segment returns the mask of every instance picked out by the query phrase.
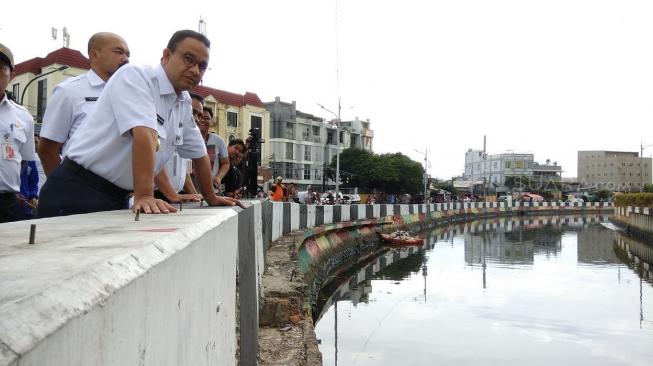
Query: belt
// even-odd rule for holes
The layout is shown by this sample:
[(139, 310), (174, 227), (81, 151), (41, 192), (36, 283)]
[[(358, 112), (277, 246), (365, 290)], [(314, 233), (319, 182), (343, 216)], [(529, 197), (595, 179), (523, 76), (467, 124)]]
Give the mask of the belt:
[(89, 170), (86, 169), (72, 160), (66, 157), (61, 164), (69, 171), (96, 188), (113, 196), (122, 198), (126, 198), (130, 192), (114, 184)]
[(11, 198), (16, 196), (16, 192), (0, 192), (0, 199), (4, 199)]

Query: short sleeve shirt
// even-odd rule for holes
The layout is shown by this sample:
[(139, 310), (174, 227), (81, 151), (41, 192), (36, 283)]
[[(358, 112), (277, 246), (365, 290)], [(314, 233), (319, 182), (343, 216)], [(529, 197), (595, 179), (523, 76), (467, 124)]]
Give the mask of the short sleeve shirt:
[(223, 158), (228, 158), (227, 146), (224, 140), (218, 135), (213, 133), (209, 133), (207, 137), (206, 146), (207, 151), (211, 165), (212, 171), (212, 176), (216, 176), (219, 170), (219, 160)]
[(146, 127), (158, 132), (160, 147), (156, 154), (154, 174), (158, 174), (172, 156), (175, 151), (183, 158), (192, 159), (200, 158), (206, 155), (206, 148), (201, 134), (192, 117), (190, 95), (185, 90), (177, 95), (161, 64), (153, 67), (128, 64), (119, 69), (109, 80), (97, 102), (96, 109), (78, 129), (71, 139), (68, 151), (68, 157), (85, 168), (126, 190), (133, 190), (132, 157), (132, 137), (130, 132), (133, 127)]
[(0, 100), (0, 192), (19, 192), (20, 188), (20, 183), (21, 161), (36, 160), (34, 140), (34, 123), (31, 114), (23, 107), (8, 99), (4, 93)]
[(69, 144), (68, 141), (78, 128), (81, 123), (85, 120), (94, 109), (97, 101), (106, 83), (92, 70), (86, 73), (73, 78), (68, 79), (56, 86), (51, 97), (49, 98), (43, 119), (43, 123), (40, 136), (56, 142), (63, 143), (62, 155), (66, 155)]

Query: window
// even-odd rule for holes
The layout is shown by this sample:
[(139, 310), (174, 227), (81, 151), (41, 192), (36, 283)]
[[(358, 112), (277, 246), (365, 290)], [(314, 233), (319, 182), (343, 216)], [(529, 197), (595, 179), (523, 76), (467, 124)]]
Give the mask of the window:
[(506, 161), (505, 163), (505, 167), (506, 169), (510, 169), (511, 167), (511, 163), (510, 161)]
[(228, 111), (227, 112), (227, 126), (230, 127), (238, 127), (238, 115), (236, 112)]
[(290, 122), (286, 122), (286, 133), (285, 138), (288, 139), (294, 140), (295, 138), (295, 134), (294, 123)]
[(311, 161), (311, 147), (310, 145), (306, 145), (305, 147), (304, 145), (304, 160), (307, 161)]
[(514, 165), (516, 169), (523, 169), (524, 167), (524, 161), (520, 160), (518, 160), (514, 162)]
[(327, 134), (327, 144), (335, 145), (334, 138), (334, 133), (330, 131), (328, 131)]
[(287, 142), (286, 145), (286, 159), (293, 159), (293, 143)]
[(37, 116), (37, 120), (39, 123), (42, 122), (43, 115), (47, 104), (47, 79), (43, 79), (38, 81)]
[(20, 83), (14, 83), (12, 87), (12, 93), (15, 99), (19, 102), (22, 102), (17, 98), (20, 98)]
[(310, 164), (305, 164), (304, 167), (304, 171), (303, 178), (306, 180), (310, 180), (311, 178), (310, 172), (311, 174)]

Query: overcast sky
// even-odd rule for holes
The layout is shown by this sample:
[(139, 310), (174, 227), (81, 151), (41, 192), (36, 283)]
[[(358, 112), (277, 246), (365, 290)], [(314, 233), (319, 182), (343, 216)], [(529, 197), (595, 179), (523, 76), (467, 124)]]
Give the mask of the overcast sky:
[[(331, 119), (331, 115), (317, 107), (317, 102), (337, 113), (338, 96), (342, 97), (342, 119), (369, 118), (375, 131), (374, 150), (378, 153), (399, 151), (421, 162), (424, 156), (414, 150), (429, 149), (430, 174), (445, 179), (464, 171), (464, 152), (469, 148), (482, 149), (483, 134), (487, 135), (489, 154), (509, 151), (534, 153), (537, 161), (559, 161), (567, 177), (576, 176), (577, 150), (610, 150), (639, 151), (640, 141), (653, 145), (653, 1), (552, 0), (542, 1), (339, 0), (259, 0), (219, 1), (193, 2), (117, 0), (89, 5), (89, 1), (65, 0), (58, 1), (29, 1), (30, 10), (14, 11), (0, 19), (0, 41), (12, 49), (17, 63), (61, 48), (61, 39), (52, 40), (50, 28), (66, 26), (71, 36), (70, 47), (86, 53), (86, 41), (96, 31), (113, 31), (125, 37), (132, 51), (132, 63), (155, 64), (172, 33), (179, 29), (196, 29), (200, 16), (207, 20), (207, 35), (212, 40), (210, 67), (204, 78), (204, 85), (238, 93), (255, 92), (265, 103), (279, 96), (285, 101), (296, 101), (299, 110)], [(646, 150), (644, 156), (653, 155), (653, 146)], [(78, 16), (88, 8), (88, 16)]]

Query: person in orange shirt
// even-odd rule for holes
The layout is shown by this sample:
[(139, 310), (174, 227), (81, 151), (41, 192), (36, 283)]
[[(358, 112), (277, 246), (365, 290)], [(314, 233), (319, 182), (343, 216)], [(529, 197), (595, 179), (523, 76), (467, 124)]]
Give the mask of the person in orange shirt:
[(275, 181), (274, 185), (272, 186), (270, 191), (271, 199), (271, 200), (277, 202), (283, 202), (286, 196), (286, 189), (284, 185), (282, 183), (282, 177), (278, 176)]

